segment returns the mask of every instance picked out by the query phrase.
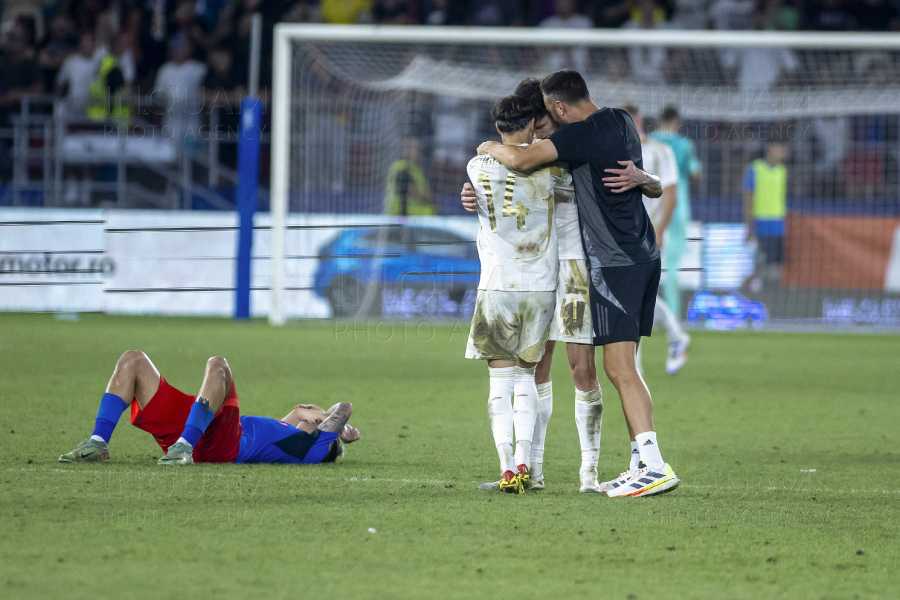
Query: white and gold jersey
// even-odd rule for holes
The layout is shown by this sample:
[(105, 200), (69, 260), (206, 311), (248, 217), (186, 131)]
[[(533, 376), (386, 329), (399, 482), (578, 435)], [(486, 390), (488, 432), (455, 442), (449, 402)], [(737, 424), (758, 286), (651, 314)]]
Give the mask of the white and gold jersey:
[[(665, 188), (676, 185), (678, 181), (678, 172), (676, 159), (670, 146), (664, 143), (650, 139), (641, 142), (643, 170), (649, 173), (660, 177), (662, 187)], [(650, 198), (643, 196), (644, 205), (653, 224), (657, 226), (662, 215), (662, 207), (663, 201), (662, 197), (656, 198)]]
[(528, 173), (510, 170), (487, 154), (472, 158), (467, 167), (469, 177), (475, 189), (478, 202), (478, 215), (481, 223), (477, 243), (481, 265), (481, 276), (478, 289), (502, 291), (553, 291), (557, 287), (559, 251), (554, 213), (554, 189), (559, 184), (572, 185), (571, 176), (567, 170), (557, 165), (550, 165)]
[(577, 205), (575, 199), (574, 185), (560, 182), (555, 189), (555, 211), (556, 225), (559, 249), (559, 257), (561, 261), (570, 260), (585, 260), (581, 236)]

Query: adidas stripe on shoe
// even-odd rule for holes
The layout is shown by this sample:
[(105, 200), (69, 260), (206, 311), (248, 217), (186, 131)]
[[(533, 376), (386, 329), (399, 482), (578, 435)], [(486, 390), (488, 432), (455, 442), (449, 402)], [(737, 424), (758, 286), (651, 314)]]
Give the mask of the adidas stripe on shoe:
[(647, 467), (639, 469), (622, 484), (607, 493), (608, 497), (636, 497), (656, 495), (668, 492), (676, 489), (680, 481), (667, 462), (662, 469), (652, 469)]

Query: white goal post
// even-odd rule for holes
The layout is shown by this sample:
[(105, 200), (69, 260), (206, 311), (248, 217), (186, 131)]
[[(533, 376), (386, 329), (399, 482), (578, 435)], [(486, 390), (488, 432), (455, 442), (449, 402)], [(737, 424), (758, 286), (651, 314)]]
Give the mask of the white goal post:
[[(295, 46), (306, 44), (329, 46), (344, 44), (370, 48), (374, 45), (402, 45), (410, 55), (422, 47), (504, 47), (557, 49), (578, 47), (630, 49), (634, 48), (709, 49), (713, 51), (729, 49), (787, 49), (820, 52), (823, 57), (834, 51), (884, 53), (888, 64), (896, 68), (900, 49), (900, 34), (743, 31), (708, 31), (624, 29), (612, 30), (574, 30), (406, 26), (325, 26), (281, 23), (275, 26), (272, 102), (271, 156), (271, 254), (269, 266), (269, 322), (273, 325), (283, 325), (290, 313), (285, 301), (285, 238), (291, 190), (292, 147), (296, 142), (292, 119), (295, 103), (305, 102), (304, 80), (298, 81)], [(780, 116), (791, 116), (791, 110), (807, 115), (900, 114), (900, 70), (878, 86), (840, 85), (808, 85), (780, 91), (784, 102)], [(480, 81), (449, 81), (455, 72), (449, 65), (445, 70), (435, 75), (436, 81), (416, 87), (408, 82), (415, 77), (424, 77), (411, 66), (405, 80), (399, 75), (390, 84), (438, 95), (443, 87), (477, 87)], [(600, 100), (633, 99), (654, 85), (645, 83), (624, 84), (616, 93), (603, 89)], [(489, 86), (479, 91), (481, 101), (513, 92), (505, 80), (513, 81), (524, 71), (519, 65), (503, 71), (505, 91), (501, 94)], [(724, 110), (707, 116), (721, 121), (750, 121), (772, 117), (765, 109), (757, 115)], [(549, 72), (544, 64), (530, 73), (541, 77)], [(424, 60), (420, 66), (423, 70), (444, 63)], [(590, 77), (586, 77), (593, 96), (595, 91)], [(721, 94), (723, 90), (715, 89), (708, 93)], [(793, 106), (795, 102), (804, 104), (799, 108)], [(892, 174), (889, 183), (896, 183)]]

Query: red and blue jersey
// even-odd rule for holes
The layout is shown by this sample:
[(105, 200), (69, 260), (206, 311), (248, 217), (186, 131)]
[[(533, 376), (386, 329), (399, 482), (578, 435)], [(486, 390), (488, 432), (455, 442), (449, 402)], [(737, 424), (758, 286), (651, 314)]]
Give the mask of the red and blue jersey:
[(338, 434), (333, 432), (325, 432), (317, 429), (311, 434), (301, 430), (285, 422), (272, 418), (253, 416), (242, 416), (240, 420), (242, 429), (239, 451), (234, 463), (269, 463), (314, 464), (320, 463), (327, 456), (330, 444), (338, 439)]

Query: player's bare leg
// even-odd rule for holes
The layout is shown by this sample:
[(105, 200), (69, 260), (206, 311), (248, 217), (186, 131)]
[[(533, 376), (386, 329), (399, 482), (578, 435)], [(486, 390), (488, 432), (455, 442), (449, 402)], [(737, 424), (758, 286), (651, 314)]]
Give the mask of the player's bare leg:
[(583, 493), (600, 493), (599, 484), (597, 480), (597, 465), (599, 458), (603, 406), (602, 401), (602, 392), (597, 378), (595, 360), (595, 349), (593, 345), (585, 344), (567, 343), (566, 348), (572, 377), (576, 390), (575, 406), (576, 426), (578, 431), (582, 458), (579, 474), (581, 484), (579, 489)]
[(631, 476), (625, 484), (606, 492), (611, 497), (650, 495), (674, 489), (679, 481), (669, 466), (662, 459), (654, 431), (651, 396), (635, 365), (636, 343), (626, 341), (604, 345), (604, 367), (607, 375), (619, 393), (628, 425), (634, 440), (637, 444), (642, 464), (640, 469)]
[(79, 444), (74, 450), (59, 457), (60, 462), (93, 462), (109, 460), (108, 442), (119, 418), (135, 398), (142, 409), (153, 398), (159, 385), (160, 374), (145, 353), (138, 351), (125, 351), (118, 360), (101, 402), (93, 435)]
[[(630, 460), (628, 469), (620, 473), (616, 478), (606, 481), (600, 483), (600, 489), (606, 494), (622, 485), (635, 474), (640, 467), (640, 455), (637, 443), (635, 440), (635, 433), (626, 413), (625, 421), (628, 431), (630, 442)], [(640, 367), (641, 347), (640, 343), (637, 343), (635, 355), (636, 367), (638, 373), (642, 378), (642, 372)]]
[(156, 394), (160, 381), (160, 375), (155, 366), (146, 354), (140, 351), (125, 351), (119, 359), (107, 386), (106, 393), (111, 393), (121, 397), (129, 406), (133, 398), (137, 400), (139, 406), (142, 410)]
[(158, 465), (167, 466), (189, 464), (193, 462), (192, 455), (192, 449), (204, 432), (216, 414), (223, 406), (228, 393), (232, 386), (233, 378), (229, 365), (223, 357), (212, 357), (207, 362), (203, 380), (182, 434), (176, 443), (170, 446), (165, 456), (158, 461)]

